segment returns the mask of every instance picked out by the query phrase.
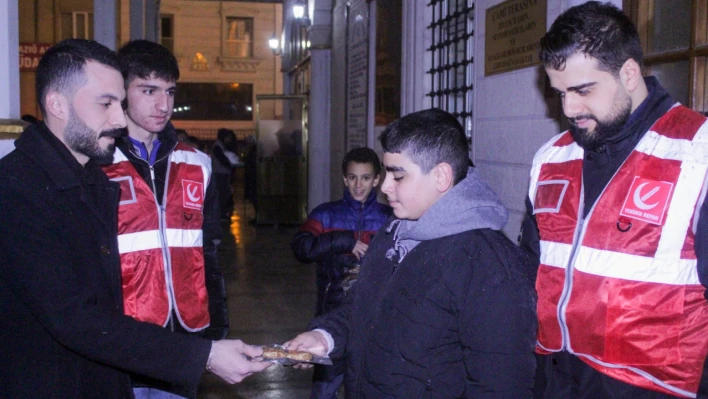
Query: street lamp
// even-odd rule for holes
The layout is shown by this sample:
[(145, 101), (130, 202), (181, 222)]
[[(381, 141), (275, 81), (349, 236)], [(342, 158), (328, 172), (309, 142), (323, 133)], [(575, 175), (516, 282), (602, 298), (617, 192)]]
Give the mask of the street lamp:
[(309, 26), (311, 22), (309, 18), (305, 16), (306, 12), (306, 7), (301, 1), (297, 1), (292, 8), (294, 17), (298, 24), (305, 27)]
[(292, 6), (294, 18), (299, 19), (303, 18), (305, 13), (305, 6), (301, 4), (297, 3)]
[(275, 56), (279, 56), (281, 53), (280, 45), (279, 41), (275, 35), (274, 33), (268, 41), (268, 44), (270, 48)]

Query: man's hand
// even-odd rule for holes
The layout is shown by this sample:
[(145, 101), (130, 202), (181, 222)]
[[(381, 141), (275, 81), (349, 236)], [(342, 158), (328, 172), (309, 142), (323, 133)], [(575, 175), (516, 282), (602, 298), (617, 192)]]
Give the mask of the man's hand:
[[(300, 334), (293, 339), (283, 344), (284, 347), (289, 350), (296, 350), (308, 352), (318, 356), (326, 356), (329, 348), (326, 340), (323, 334), (317, 331), (309, 331)], [(295, 365), (292, 367), (305, 369), (313, 367), (313, 364), (307, 363), (300, 363)]]
[(262, 355), (262, 351), (261, 347), (248, 345), (239, 340), (222, 340), (213, 342), (210, 357), (208, 364), (210, 371), (221, 378), (229, 384), (239, 383), (244, 379), (254, 373), (263, 371), (274, 364), (269, 362), (249, 361), (245, 356), (256, 357)]
[(355, 245), (353, 249), (352, 248), (352, 253), (356, 256), (358, 260), (361, 260), (368, 248), (368, 247), (369, 246), (361, 241), (357, 240)]

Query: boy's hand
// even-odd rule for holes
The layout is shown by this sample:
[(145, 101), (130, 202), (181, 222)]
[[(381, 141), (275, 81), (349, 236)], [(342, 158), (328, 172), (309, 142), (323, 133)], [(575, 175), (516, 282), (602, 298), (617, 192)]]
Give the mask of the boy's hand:
[[(323, 334), (317, 331), (309, 331), (300, 334), (293, 339), (283, 344), (283, 347), (289, 350), (296, 350), (308, 352), (318, 356), (327, 356), (328, 348), (327, 340), (325, 338)], [(313, 364), (305, 363), (300, 363), (293, 366), (295, 368), (301, 368), (305, 369), (313, 367)]]
[(357, 240), (357, 241), (352, 251), (352, 252), (357, 258), (359, 261), (363, 257), (369, 246), (361, 241)]

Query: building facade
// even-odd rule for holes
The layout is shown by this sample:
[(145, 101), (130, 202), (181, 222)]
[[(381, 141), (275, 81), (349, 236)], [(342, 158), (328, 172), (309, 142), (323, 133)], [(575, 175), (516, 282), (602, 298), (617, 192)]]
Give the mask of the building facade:
[[(318, 165), (328, 165), (310, 171), (310, 208), (340, 195), (342, 186), (338, 161), (348, 149), (363, 145), (379, 149), (376, 139), (391, 112), (400, 115), (431, 107), (442, 108), (454, 114), (465, 127), (471, 146), (471, 157), (479, 172), (499, 194), (512, 214), (504, 232), (515, 240), (525, 213), (524, 199), (527, 193), (530, 164), (537, 149), (551, 137), (567, 127), (559, 100), (550, 88), (543, 69), (537, 62), (538, 40), (561, 12), (586, 0), (285, 0), (283, 4), (284, 38), (283, 68), (286, 89), (296, 90), (300, 81), (307, 81), (311, 106), (310, 149), (325, 149)], [(706, 19), (708, 5), (706, 1), (612, 0), (625, 11), (639, 28), (645, 52), (645, 74), (655, 75), (676, 99), (698, 111), (708, 111), (708, 31)], [(398, 38), (399, 54), (382, 40), (382, 36)], [(296, 18), (292, 11), (295, 5), (305, 7), (304, 17)], [(385, 102), (391, 98), (399, 102), (392, 112)], [(392, 10), (400, 10), (400, 21), (396, 21)], [(293, 27), (303, 27), (303, 33), (293, 34)], [(396, 65), (400, 67), (398, 75), (389, 73)], [(688, 23), (677, 26), (673, 21), (679, 19)], [(303, 80), (300, 74), (309, 72), (309, 77)], [(382, 54), (381, 45), (389, 47)]]
[[(237, 130), (241, 136), (254, 133), (255, 127), (255, 97), (259, 94), (282, 93), (282, 75), (280, 71), (280, 59), (274, 55), (268, 46), (268, 39), (280, 33), (282, 6), (279, 2), (179, 0), (163, 0), (158, 2), (142, 0), (118, 0), (95, 3), (91, 0), (36, 0), (18, 2), (19, 51), (20, 55), (19, 89), (20, 114), (39, 115), (34, 86), (36, 65), (43, 52), (54, 43), (67, 38), (97, 39), (105, 26), (98, 20), (106, 14), (114, 20), (108, 35), (113, 38), (113, 49), (133, 39), (142, 38), (159, 42), (172, 50), (178, 61), (181, 73), (173, 117), (174, 124), (201, 139), (214, 140), (218, 128), (225, 127)], [(275, 116), (276, 109), (263, 111)]]

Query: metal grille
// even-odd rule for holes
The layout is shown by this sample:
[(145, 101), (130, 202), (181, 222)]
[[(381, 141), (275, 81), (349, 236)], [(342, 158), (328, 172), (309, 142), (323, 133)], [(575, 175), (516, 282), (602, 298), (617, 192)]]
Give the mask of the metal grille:
[(432, 10), (432, 23), (427, 27), (432, 33), (432, 45), (426, 50), (430, 53), (431, 69), (427, 71), (431, 79), (431, 91), (427, 94), (431, 99), (431, 105), (449, 112), (458, 118), (464, 127), (468, 135), (470, 135), (472, 116), (474, 21), (474, 0), (431, 0), (428, 5)]

